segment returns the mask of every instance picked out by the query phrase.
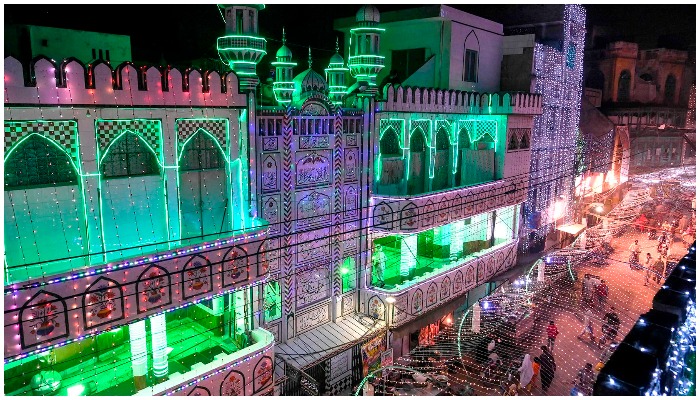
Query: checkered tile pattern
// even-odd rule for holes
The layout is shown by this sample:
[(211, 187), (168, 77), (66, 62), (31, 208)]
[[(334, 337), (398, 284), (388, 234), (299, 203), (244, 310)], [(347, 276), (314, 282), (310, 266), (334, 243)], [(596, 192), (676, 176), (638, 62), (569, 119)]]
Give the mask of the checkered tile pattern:
[(439, 129), (443, 128), (447, 133), (450, 138), (450, 140), (454, 142), (453, 131), (453, 121), (439, 120), (437, 121), (436, 122), (436, 133)]
[(337, 381), (327, 385), (326, 391), (323, 395), (332, 396), (339, 396), (343, 395), (347, 396), (351, 390), (352, 379), (352, 375), (353, 374), (349, 373), (344, 377)]
[(394, 132), (398, 135), (400, 142), (403, 142), (403, 128), (404, 124), (399, 120), (390, 120), (382, 119), (380, 122), (380, 131), (382, 134), (388, 129), (393, 127)]
[(431, 120), (410, 120), (410, 131), (411, 135), (415, 129), (420, 128), (423, 132), (426, 137), (426, 142), (430, 144), (431, 138), (431, 128), (430, 130)]
[(162, 160), (162, 139), (161, 124), (160, 120), (152, 120), (138, 119), (136, 120), (98, 120), (96, 130), (97, 141), (99, 144), (101, 153), (104, 154), (104, 152), (112, 141), (124, 132), (128, 131), (140, 136), (154, 151)]
[(476, 129), (473, 133), (473, 141), (478, 140), (485, 136), (489, 136), (491, 140), (495, 140), (496, 136), (497, 122), (495, 121), (476, 121)]
[(78, 140), (77, 121), (69, 120), (61, 121), (5, 121), (4, 128), (4, 148), (5, 154), (24, 137), (34, 133), (39, 134), (54, 141), (66, 150), (76, 164), (79, 165), (79, 155)]
[(227, 120), (223, 119), (178, 119), (176, 122), (176, 127), (178, 134), (178, 155), (182, 148), (182, 147), (188, 138), (200, 129), (204, 130), (216, 138), (222, 148), (226, 150), (227, 134)]

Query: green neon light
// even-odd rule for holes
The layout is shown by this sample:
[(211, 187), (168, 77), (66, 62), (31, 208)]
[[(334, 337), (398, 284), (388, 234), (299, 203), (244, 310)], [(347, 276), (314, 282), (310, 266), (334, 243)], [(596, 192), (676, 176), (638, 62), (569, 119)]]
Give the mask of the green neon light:
[(349, 61), (349, 65), (352, 67), (359, 67), (378, 68), (382, 68), (386, 65), (382, 64), (378, 64), (358, 63), (350, 63)]
[(225, 48), (217, 48), (218, 51), (247, 51), (260, 52), (266, 54), (268, 53), (264, 50), (262, 49), (258, 49), (247, 47), (227, 47)]
[(245, 38), (257, 40), (261, 40), (265, 42), (266, 42), (266, 39), (262, 37), (258, 37), (249, 35), (239, 35), (235, 34), (237, 35), (228, 35), (217, 38), (220, 40), (223, 39), (232, 39)]
[(238, 75), (242, 75), (249, 76), (257, 75), (257, 73), (255, 72), (240, 71), (236, 71), (234, 72)]
[(349, 59), (350, 60), (364, 57), (368, 58), (372, 57), (373, 58), (378, 58), (385, 59), (385, 57), (383, 56), (367, 54), (368, 55), (362, 55), (350, 56)]
[(275, 61), (277, 62), (272, 62), (271, 65), (276, 66), (291, 66), (291, 67), (299, 65), (295, 62), (285, 62)]
[(350, 32), (355, 33), (353, 32), (362, 31), (370, 31), (383, 32), (387, 29), (384, 28), (374, 27), (356, 27), (358, 28), (354, 28), (350, 29)]
[(325, 71), (328, 72), (348, 71), (349, 69), (350, 68), (338, 67), (333, 67), (329, 68), (326, 68)]
[(79, 169), (75, 164), (73, 160), (71, 155), (63, 148), (56, 143), (50, 138), (42, 135), (38, 133), (33, 133), (24, 137), (14, 145), (6, 155), (5, 154), (4, 162), (6, 162), (16, 149), (20, 147), (21, 143), (22, 143), (31, 137), (37, 135), (42, 138), (47, 140), (62, 153), (66, 155), (70, 161), (70, 164), (74, 171), (76, 175), (81, 176)]
[(246, 64), (257, 65), (257, 62), (244, 60), (233, 60), (229, 62), (233, 64)]

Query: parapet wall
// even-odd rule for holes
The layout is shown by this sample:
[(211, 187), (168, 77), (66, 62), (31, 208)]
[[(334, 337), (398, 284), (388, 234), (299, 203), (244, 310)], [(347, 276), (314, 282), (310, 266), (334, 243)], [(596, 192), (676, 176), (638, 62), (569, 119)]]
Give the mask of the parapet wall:
[(542, 114), (542, 100), (539, 94), (515, 92), (511, 93), (483, 93), (436, 89), (432, 88), (406, 87), (389, 85), (384, 88), (384, 111), (400, 111), (477, 114)]
[(138, 68), (130, 63), (123, 63), (113, 70), (110, 65), (102, 62), (85, 66), (78, 59), (67, 59), (58, 64), (44, 57), (33, 60), (29, 66), (24, 66), (16, 58), (6, 57), (4, 65), (5, 105), (18, 104), (89, 106), (95, 107), (126, 106), (154, 106), (221, 107), (246, 106), (245, 94), (239, 93), (238, 78), (233, 71), (222, 76), (216, 71), (201, 72), (195, 69), (188, 69), (183, 72), (169, 67), (164, 68), (142, 66)]

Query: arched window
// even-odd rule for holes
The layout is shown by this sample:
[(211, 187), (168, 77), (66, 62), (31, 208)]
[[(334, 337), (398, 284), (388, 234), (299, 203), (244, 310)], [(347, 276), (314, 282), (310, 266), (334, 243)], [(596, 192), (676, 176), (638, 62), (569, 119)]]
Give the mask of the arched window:
[(385, 131), (380, 140), (380, 152), (382, 156), (389, 157), (399, 157), (403, 154), (400, 149), (398, 136), (395, 131), (391, 127)]
[(180, 157), (179, 167), (180, 171), (191, 171), (198, 170), (219, 169), (225, 167), (225, 160), (216, 142), (209, 136), (204, 133), (200, 130), (190, 140), (186, 145)]
[(230, 231), (230, 210), (228, 210), (228, 182), (225, 165), (225, 159), (220, 148), (214, 139), (203, 130), (199, 130), (189, 140), (182, 151), (179, 162), (180, 235), (183, 240), (201, 237)]
[(422, 131), (417, 129), (412, 133), (410, 141), (410, 152), (425, 152), (425, 142)]
[(517, 150), (519, 147), (518, 138), (517, 140), (517, 135), (514, 131), (511, 135), (508, 146), (508, 150)]
[(462, 186), (462, 171), (464, 160), (463, 150), (471, 148), (471, 143), (468, 131), (463, 127), (458, 134), (458, 152), (457, 169), (455, 179), (455, 184), (458, 186)]
[(627, 70), (621, 72), (618, 83), (618, 91), (617, 102), (628, 102), (630, 99), (631, 73)]
[(675, 92), (676, 80), (674, 75), (669, 74), (666, 79), (664, 95), (664, 102), (668, 105), (673, 105), (675, 97)]
[(450, 142), (449, 141), (449, 137), (446, 131), (442, 128), (437, 132), (436, 137), (436, 150), (445, 150), (449, 149)]
[(71, 163), (69, 156), (56, 145), (49, 140), (38, 134), (33, 134), (19, 144), (5, 162), (5, 190), (11, 190), (32, 187), (67, 185), (77, 184), (78, 180), (77, 174)]
[(108, 148), (108, 152), (101, 164), (102, 169), (102, 173), (105, 178), (124, 177), (130, 177), (144, 175), (156, 175), (160, 174), (160, 169), (155, 155), (139, 137), (133, 133), (127, 132)]
[(529, 138), (527, 133), (525, 133), (522, 138), (521, 141), (520, 145), (520, 149), (526, 149), (530, 147), (529, 142)]
[(478, 82), (478, 61), (480, 48), (478, 38), (473, 30), (467, 35), (464, 44), (463, 67), (462, 80), (465, 82)]
[(598, 69), (596, 68), (589, 71), (586, 78), (586, 87), (593, 89), (604, 90), (605, 78), (604, 74)]
[(449, 136), (444, 128), (440, 128), (437, 132), (436, 137), (436, 147), (434, 163), (433, 185), (432, 190), (439, 190), (447, 188), (449, 185), (449, 177), (451, 169), (449, 146), (450, 146)]

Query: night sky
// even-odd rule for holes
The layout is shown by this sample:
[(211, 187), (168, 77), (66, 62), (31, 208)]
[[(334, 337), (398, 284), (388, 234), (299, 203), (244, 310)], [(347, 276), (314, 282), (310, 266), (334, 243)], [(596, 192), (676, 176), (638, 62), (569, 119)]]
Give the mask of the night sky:
[[(215, 43), (217, 37), (224, 34), (224, 23), (216, 4), (188, 5), (184, 4), (138, 5), (55, 5), (4, 5), (5, 24), (27, 24), (131, 35), (132, 57), (138, 63), (159, 63), (165, 61), (174, 65), (188, 65), (189, 60), (204, 58), (218, 59)], [(259, 15), (260, 34), (268, 39), (268, 54), (261, 64), (264, 70), (280, 45), (282, 25), (286, 26), (288, 43), (299, 65), (297, 73), (306, 68), (307, 47), (311, 46), (315, 61), (314, 68), (321, 71), (334, 51), (335, 38), (340, 33), (333, 31), (333, 19), (354, 16), (361, 4), (326, 5), (322, 4), (304, 4), (300, 5), (270, 4)], [(585, 5), (588, 13), (588, 29), (596, 25), (609, 27), (607, 31), (612, 38), (638, 41), (642, 48), (664, 47), (686, 49), (695, 43), (695, 5), (596, 5)], [(516, 5), (449, 4), (455, 8), (508, 25), (522, 23), (519, 19), (528, 14), (547, 20), (547, 6), (532, 4), (523, 9)], [(421, 4), (406, 4), (400, 5), (378, 4), (380, 12), (417, 7)]]

